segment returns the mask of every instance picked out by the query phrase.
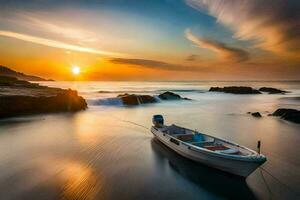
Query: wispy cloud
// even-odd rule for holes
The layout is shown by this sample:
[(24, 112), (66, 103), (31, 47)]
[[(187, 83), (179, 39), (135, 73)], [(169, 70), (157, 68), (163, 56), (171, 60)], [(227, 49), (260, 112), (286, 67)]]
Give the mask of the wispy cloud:
[(20, 26), (25, 26), (29, 29), (40, 30), (45, 32), (54, 34), (64, 38), (71, 39), (80, 42), (95, 42), (99, 39), (96, 33), (83, 29), (75, 27), (72, 25), (65, 22), (55, 22), (42, 19), (45, 17), (38, 17), (31, 14), (25, 13), (21, 13), (17, 15), (17, 18), (10, 20), (12, 21), (16, 24)]
[(186, 66), (175, 64), (165, 62), (154, 60), (143, 59), (131, 58), (114, 58), (109, 60), (115, 64), (122, 64), (131, 65), (148, 68), (165, 70), (176, 71), (205, 71), (209, 68), (204, 67), (194, 66)]
[(207, 11), (211, 16), (215, 17), (217, 22), (228, 27), (234, 31), (234, 37), (243, 40), (251, 40), (256, 41), (257, 47), (277, 53), (281, 54), (286, 53), (299, 56), (300, 52), (300, 2), (295, 0), (248, 0), (186, 0), (187, 4), (201, 11)]
[(188, 28), (185, 32), (185, 34), (186, 38), (201, 48), (206, 48), (211, 50), (215, 52), (222, 57), (230, 61), (239, 62), (245, 61), (249, 59), (249, 55), (248, 52), (242, 49), (234, 47), (229, 46), (224, 43), (214, 40), (206, 38), (202, 38), (193, 34)]
[(70, 44), (59, 41), (29, 35), (20, 33), (12, 32), (10, 31), (0, 30), (0, 36), (3, 36), (20, 40), (33, 43), (50, 47), (68, 50), (80, 52), (96, 54), (108, 56), (122, 56), (122, 54), (118, 53), (100, 50), (92, 48), (79, 46), (77, 45)]

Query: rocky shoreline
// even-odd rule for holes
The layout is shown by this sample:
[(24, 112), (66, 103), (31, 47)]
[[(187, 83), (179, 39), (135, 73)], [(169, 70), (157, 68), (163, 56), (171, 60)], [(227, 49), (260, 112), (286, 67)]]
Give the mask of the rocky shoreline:
[[(51, 88), (53, 87), (41, 86), (36, 83), (32, 83), (12, 77), (0, 76), (0, 118), (4, 118), (11, 117), (34, 114), (62, 112), (73, 112), (83, 110), (87, 108), (87, 104), (84, 98), (78, 95), (77, 91), (69, 89)], [(184, 97), (172, 92), (168, 91), (157, 95), (145, 95), (129, 94), (127, 93), (118, 95), (116, 98), (120, 100), (125, 106), (133, 106), (145, 104), (157, 103), (161, 101), (178, 100), (192, 100)], [(279, 93), (283, 94), (287, 91), (280, 90), (275, 88), (261, 88), (257, 90), (250, 87), (239, 87), (233, 86), (231, 87), (225, 87), (221, 88), (217, 87), (212, 87), (209, 91), (223, 92), (237, 94), (261, 94), (261, 92), (266, 92), (270, 94)], [(276, 116), (288, 121), (296, 123), (300, 123), (300, 110), (281, 108), (269, 115), (271, 116)], [(258, 112), (247, 112), (254, 117), (260, 118), (263, 116)], [(299, 97), (294, 97), (298, 100)]]
[(87, 105), (86, 101), (82, 97), (78, 95), (77, 91), (69, 89), (66, 90), (58, 88), (54, 88), (43, 86), (38, 85), (38, 84), (16, 79), (12, 77), (0, 76), (0, 118), (12, 117), (17, 116), (33, 114), (49, 113), (58, 112), (72, 112), (86, 109)]

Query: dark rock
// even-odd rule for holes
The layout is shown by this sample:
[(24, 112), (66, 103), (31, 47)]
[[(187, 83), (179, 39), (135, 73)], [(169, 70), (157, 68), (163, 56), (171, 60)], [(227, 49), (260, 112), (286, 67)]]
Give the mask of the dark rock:
[(255, 117), (259, 118), (263, 116), (258, 112), (255, 112), (250, 114), (254, 117)]
[[(150, 95), (140, 95), (132, 94), (124, 93), (126, 94), (121, 94), (117, 96), (117, 97), (121, 99), (124, 105), (137, 105), (151, 103), (155, 103), (157, 102), (156, 98)], [(188, 98), (183, 98), (179, 95), (171, 92), (165, 92), (161, 94), (158, 97), (163, 100), (192, 100)]]
[(6, 76), (1, 76), (0, 74), (0, 86), (8, 86), (21, 87), (34, 88), (38, 87), (42, 87), (44, 86), (40, 86), (36, 83), (31, 83), (27, 81), (23, 80), (20, 80), (14, 77)]
[(10, 117), (15, 116), (31, 114), (45, 113), (60, 112), (72, 112), (82, 110), (87, 108), (87, 105), (84, 99), (80, 96), (78, 96), (77, 92), (71, 89), (63, 91), (65, 92), (60, 93), (55, 96), (41, 96), (37, 97), (31, 96), (22, 96), (18, 95), (12, 96), (0, 96), (0, 118)]
[(297, 112), (297, 110), (295, 109), (288, 109), (284, 108), (280, 108), (278, 109), (274, 112), (271, 114), (274, 116), (283, 116), (287, 114)]
[(261, 92), (266, 92), (270, 94), (284, 94), (288, 92), (286, 91), (275, 88), (267, 87), (263, 87), (258, 90)]
[(0, 94), (0, 118), (10, 117), (15, 116), (23, 115), (44, 113), (59, 112), (71, 112), (86, 109), (87, 105), (84, 99), (80, 96), (78, 96), (77, 91), (71, 90), (65, 90), (58, 88), (53, 88), (47, 87), (21, 80), (11, 77), (6, 77), (0, 76), (0, 83), (1, 87)]
[(163, 100), (192, 100), (188, 98), (183, 98), (179, 95), (169, 91), (168, 91), (166, 92), (165, 92), (159, 95), (158, 97)]
[(181, 96), (172, 92), (166, 91), (168, 92), (165, 92), (159, 95), (158, 97), (163, 100), (177, 100), (181, 99)]
[(261, 94), (261, 92), (257, 90), (250, 87), (240, 86), (231, 86), (227, 87), (222, 87), (224, 88), (218, 87), (212, 87), (208, 90), (211, 92), (221, 92), (235, 94)]
[(147, 95), (142, 95), (128, 94), (126, 93), (124, 94), (116, 96), (121, 99), (124, 105), (136, 105), (150, 103), (155, 103), (157, 102), (155, 98), (153, 96)]
[(291, 109), (279, 108), (281, 109), (277, 109), (272, 115), (273, 116), (278, 116), (285, 120), (290, 121), (296, 123), (300, 123), (300, 111), (295, 109)]

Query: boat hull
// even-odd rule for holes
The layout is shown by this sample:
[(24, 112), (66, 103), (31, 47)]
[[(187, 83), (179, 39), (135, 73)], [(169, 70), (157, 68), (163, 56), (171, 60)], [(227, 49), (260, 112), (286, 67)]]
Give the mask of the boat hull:
[(164, 134), (156, 129), (152, 128), (151, 131), (158, 140), (171, 149), (182, 156), (189, 159), (208, 166), (242, 177), (246, 177), (250, 175), (254, 171), (262, 164), (266, 161), (249, 161), (234, 159), (229, 159), (213, 153), (207, 152), (192, 148), (189, 146), (181, 142), (174, 143), (171, 138), (168, 134)]

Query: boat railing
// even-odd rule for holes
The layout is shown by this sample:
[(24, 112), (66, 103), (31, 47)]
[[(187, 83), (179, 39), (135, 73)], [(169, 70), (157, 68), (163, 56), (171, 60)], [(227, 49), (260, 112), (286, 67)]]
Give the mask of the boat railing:
[(169, 135), (171, 141), (172, 138), (174, 144), (176, 140), (176, 144), (180, 146), (181, 145), (183, 145), (187, 147), (188, 149), (199, 152), (206, 152), (206, 153), (221, 157), (226, 158), (230, 158), (240, 160), (245, 160), (245, 159), (249, 161), (249, 159), (252, 160), (258, 156), (254, 156), (253, 158), (253, 154), (249, 155), (243, 155), (225, 154), (220, 152), (212, 151), (208, 149), (202, 147), (196, 146), (193, 145), (187, 142), (182, 141), (171, 135)]
[[(251, 156), (253, 157), (255, 154), (255, 156), (259, 156), (261, 154), (259, 154), (255, 151), (244, 146), (242, 146), (238, 144), (231, 141), (229, 141), (223, 138), (217, 137), (219, 138), (217, 138), (213, 136), (202, 133), (201, 134), (207, 137), (214, 138), (216, 140), (218, 140), (226, 143), (237, 147), (243, 150), (245, 150), (251, 152), (250, 156), (249, 154), (248, 157)], [(180, 127), (180, 128), (187, 129), (185, 130), (189, 131), (196, 132), (192, 130), (187, 128)], [(179, 127), (179, 126), (174, 125), (177, 127)]]
[[(248, 148), (234, 143), (221, 138), (217, 138), (209, 135), (203, 134), (204, 135), (215, 140), (220, 140), (218, 141), (224, 142), (228, 144), (233, 145), (241, 149), (251, 152), (251, 153), (247, 155), (243, 155), (225, 154), (220, 152), (212, 151), (203, 147), (197, 146), (187, 142), (180, 140), (177, 137), (176, 139), (176, 135), (168, 134), (164, 135), (167, 136), (174, 141), (173, 144), (176, 140), (176, 143), (179, 147), (182, 143), (182, 145), (187, 146), (188, 149), (200, 152), (203, 152), (217, 156), (219, 156), (225, 158), (230, 158), (240, 160), (255, 160), (255, 158), (259, 158), (260, 156), (260, 154)], [(184, 128), (182, 129), (184, 129), (192, 131), (192, 130)], [(160, 131), (162, 130), (157, 130)]]

